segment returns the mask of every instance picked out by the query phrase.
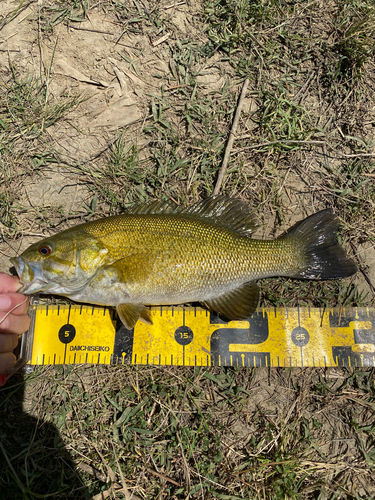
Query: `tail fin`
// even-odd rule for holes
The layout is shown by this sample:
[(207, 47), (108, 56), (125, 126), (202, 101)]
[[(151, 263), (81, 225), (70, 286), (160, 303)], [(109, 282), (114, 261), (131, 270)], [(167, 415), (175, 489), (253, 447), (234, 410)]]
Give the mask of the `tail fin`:
[(296, 225), (287, 232), (282, 238), (288, 241), (295, 241), (296, 248), (300, 248), (302, 252), (299, 269), (292, 277), (299, 278), (328, 280), (329, 279), (338, 279), (348, 277), (354, 274), (357, 270), (356, 264), (346, 254), (343, 248), (339, 246), (336, 235), (336, 232), (339, 226), (339, 222), (332, 209), (325, 209), (310, 216)]

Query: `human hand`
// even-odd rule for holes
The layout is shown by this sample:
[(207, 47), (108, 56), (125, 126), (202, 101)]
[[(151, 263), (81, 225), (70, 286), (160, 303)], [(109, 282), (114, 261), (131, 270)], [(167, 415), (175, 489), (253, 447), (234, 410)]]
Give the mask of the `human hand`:
[(5, 385), (5, 373), (12, 369), (16, 362), (16, 358), (12, 351), (14, 350), (18, 343), (18, 335), (23, 333), (29, 328), (30, 320), (26, 313), (28, 306), (29, 299), (22, 294), (16, 293), (21, 287), (21, 283), (17, 277), (8, 275), (0, 272), (0, 386)]

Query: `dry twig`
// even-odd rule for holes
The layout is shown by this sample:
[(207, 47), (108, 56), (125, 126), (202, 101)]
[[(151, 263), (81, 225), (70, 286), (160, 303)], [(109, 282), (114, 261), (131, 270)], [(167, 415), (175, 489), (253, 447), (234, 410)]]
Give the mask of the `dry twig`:
[(232, 127), (229, 137), (222, 165), (219, 171), (218, 177), (215, 188), (214, 187), (213, 195), (219, 194), (223, 180), (226, 171), (234, 141), (237, 128), (239, 121), (240, 115), (243, 105), (244, 100), (249, 82), (249, 79), (246, 79), (243, 86), (237, 108)]
[(181, 484), (180, 484), (169, 477), (161, 474), (151, 469), (147, 468), (146, 470), (153, 475), (173, 484), (176, 486), (181, 487)]

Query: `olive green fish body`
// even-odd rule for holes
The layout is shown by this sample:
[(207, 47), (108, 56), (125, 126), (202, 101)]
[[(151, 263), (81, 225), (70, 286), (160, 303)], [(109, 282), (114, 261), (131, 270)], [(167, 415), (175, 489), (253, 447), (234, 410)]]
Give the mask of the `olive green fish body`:
[(219, 312), (229, 319), (243, 319), (250, 316), (258, 303), (258, 287), (253, 281), (264, 277), (281, 276), (328, 279), (346, 277), (356, 271), (355, 266), (334, 239), (338, 223), (331, 209), (319, 212), (301, 222), (282, 237), (272, 241), (254, 240), (249, 237), (253, 227), (252, 217), (246, 204), (238, 200), (219, 196), (210, 198), (185, 209), (181, 209), (166, 202), (158, 202), (137, 207), (122, 215), (101, 219), (74, 227), (32, 245), (19, 257), (12, 260), (24, 285), (23, 293), (54, 293), (67, 296), (74, 300), (96, 304), (115, 306), (124, 324), (129, 328), (133, 327), (138, 318), (150, 323), (150, 316), (144, 304), (175, 304), (198, 301)]
[[(147, 304), (172, 304), (196, 301), (204, 301), (256, 279), (288, 273), (288, 269), (293, 272), (296, 265), (293, 247), (279, 240), (269, 241), (252, 240), (247, 237), (203, 221), (169, 215), (124, 215), (101, 220), (96, 224), (86, 226), (85, 230), (96, 242), (100, 242), (108, 251), (99, 270), (91, 281), (90, 286), (74, 297), (82, 301), (90, 289), (91, 297), (97, 296), (95, 303), (114, 305), (123, 302), (125, 297), (132, 302), (141, 302)], [(108, 303), (108, 289), (111, 285), (117, 288), (113, 299)], [(105, 289), (103, 299), (99, 299), (99, 290), (103, 285)], [(123, 295), (119, 296), (120, 289)]]

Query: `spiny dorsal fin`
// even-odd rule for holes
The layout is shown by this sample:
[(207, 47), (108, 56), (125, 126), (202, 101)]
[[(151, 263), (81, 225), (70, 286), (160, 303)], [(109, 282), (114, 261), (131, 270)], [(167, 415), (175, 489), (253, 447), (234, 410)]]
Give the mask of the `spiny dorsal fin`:
[(250, 236), (254, 229), (255, 225), (254, 219), (248, 205), (242, 200), (221, 195), (216, 195), (198, 202), (185, 208), (181, 209), (179, 213), (190, 216), (195, 218), (208, 219), (223, 227), (225, 227), (244, 236)]
[(158, 200), (153, 202), (147, 202), (136, 205), (126, 210), (126, 213), (131, 214), (171, 214), (176, 213), (176, 209), (178, 212), (178, 205), (171, 201)]
[(223, 294), (216, 298), (203, 302), (208, 308), (223, 315), (226, 318), (230, 320), (246, 320), (255, 312), (259, 298), (259, 288), (255, 283), (251, 282), (252, 283), (245, 283), (238, 288), (229, 292)]
[(168, 214), (181, 215), (195, 219), (213, 222), (218, 225), (234, 231), (243, 236), (250, 236), (253, 231), (255, 226), (254, 219), (247, 204), (241, 200), (220, 195), (207, 198), (187, 207), (182, 208), (170, 201), (157, 201), (150, 203), (145, 203), (133, 207), (126, 212), (130, 214)]

